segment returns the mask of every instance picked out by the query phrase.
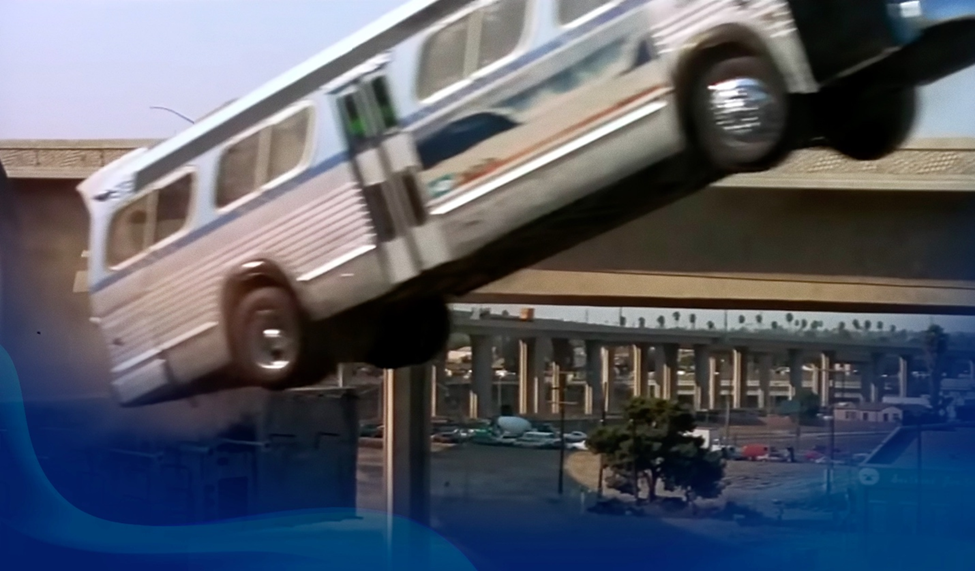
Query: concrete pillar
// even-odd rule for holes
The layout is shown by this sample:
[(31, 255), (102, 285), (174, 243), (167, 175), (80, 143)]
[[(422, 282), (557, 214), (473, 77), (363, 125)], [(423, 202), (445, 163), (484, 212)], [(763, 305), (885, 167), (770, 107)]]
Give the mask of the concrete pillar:
[(649, 373), (650, 369), (648, 355), (649, 347), (644, 344), (635, 344), (631, 346), (631, 365), (633, 376), (633, 397), (653, 397), (650, 384)]
[(552, 356), (551, 375), (552, 381), (550, 398), (551, 406), (551, 412), (558, 415), (561, 411), (561, 403), (565, 400), (562, 388), (565, 382), (564, 372), (572, 367), (574, 359), (574, 353), (569, 339), (552, 339)]
[(493, 365), (493, 341), (490, 336), (482, 335), (471, 336), (472, 352), (472, 364), (470, 404), (469, 417), (474, 418), (490, 418), (494, 412), (493, 393), (494, 376)]
[(344, 388), (346, 385), (346, 378), (347, 363), (338, 363), (336, 370), (336, 386), (339, 388)]
[(430, 395), (431, 416), (435, 417), (439, 415), (440, 402), (442, 399), (441, 392), (446, 383), (446, 354), (442, 353), (435, 358), (431, 364)]
[(615, 351), (615, 347), (603, 345), (600, 351), (600, 374), (601, 400), (598, 404), (601, 406), (600, 413), (604, 411), (607, 413), (615, 412), (614, 408), (615, 404), (615, 361), (614, 357)]
[(898, 395), (903, 398), (908, 396), (908, 383), (910, 378), (911, 368), (911, 356), (907, 355), (899, 355), (898, 388)]
[(536, 339), (524, 339), (519, 341), (519, 369), (518, 373), (519, 385), (519, 415), (537, 414), (540, 405), (542, 384), (544, 386), (544, 365), (543, 354)]
[(432, 369), (428, 364), (414, 367), (384, 371), (384, 399), (387, 404), (384, 408), (384, 481), (387, 512), (397, 516), (407, 518), (420, 525), (430, 525), (430, 446), (431, 418), (429, 390), (432, 384), (430, 378)]
[(731, 406), (735, 409), (739, 409), (743, 407), (747, 392), (749, 365), (749, 353), (747, 348), (737, 348), (732, 351), (733, 374), (732, 381), (732, 399)]
[(883, 398), (884, 387), (883, 386), (883, 379), (881, 375), (881, 369), (884, 357), (884, 353), (872, 353), (868, 361), (861, 366), (860, 382), (861, 396), (863, 402), (881, 402)]
[(705, 408), (714, 409), (712, 387), (715, 377), (715, 360), (711, 354), (709, 346), (705, 345), (694, 345), (694, 355), (695, 392), (694, 409), (699, 410)]
[(719, 408), (719, 399), (721, 391), (721, 383), (722, 377), (721, 362), (716, 355), (710, 355), (708, 360), (709, 362), (710, 375), (709, 379), (707, 405), (710, 410), (715, 410)]
[(771, 393), (771, 380), (773, 364), (772, 354), (764, 353), (759, 356), (759, 382), (760, 386), (759, 393), (759, 408), (765, 411), (767, 414), (771, 412), (773, 400)]
[(602, 358), (603, 347), (598, 341), (585, 341), (586, 365), (586, 378), (584, 404), (584, 414), (589, 415), (593, 415), (597, 413), (604, 397), (601, 393), (602, 385)]
[(655, 363), (655, 375), (657, 386), (657, 397), (663, 399), (673, 401), (677, 400), (678, 384), (678, 374), (677, 376), (679, 344), (663, 344), (656, 347), (654, 359)]
[(803, 368), (804, 360), (804, 356), (802, 351), (798, 349), (789, 349), (788, 353), (790, 392), (790, 398), (794, 398), (796, 394), (803, 386), (804, 372)]
[(821, 406), (827, 406), (831, 404), (832, 400), (832, 392), (833, 370), (835, 357), (835, 353), (825, 351), (820, 354), (820, 363), (817, 377), (818, 393), (820, 396), (820, 402)]

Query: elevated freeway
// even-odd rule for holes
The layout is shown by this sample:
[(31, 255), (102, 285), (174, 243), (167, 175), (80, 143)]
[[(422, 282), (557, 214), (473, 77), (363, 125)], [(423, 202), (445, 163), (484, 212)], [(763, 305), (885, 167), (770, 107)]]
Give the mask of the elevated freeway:
[[(623, 226), (476, 291), (465, 302), (678, 307), (941, 313), (969, 314), (975, 310), (975, 198), (975, 139), (928, 139), (915, 141), (878, 162), (854, 162), (825, 149), (798, 150), (787, 162), (770, 172), (732, 177)], [(155, 142), (139, 140), (0, 141), (0, 157), (19, 191), (21, 205), (32, 212), (55, 208), (58, 216), (39, 218), (27, 228), (36, 235), (36, 247), (49, 250), (78, 226), (62, 224), (69, 218), (83, 224), (84, 210), (73, 189), (79, 180), (135, 147)], [(77, 263), (76, 248), (57, 254)]]

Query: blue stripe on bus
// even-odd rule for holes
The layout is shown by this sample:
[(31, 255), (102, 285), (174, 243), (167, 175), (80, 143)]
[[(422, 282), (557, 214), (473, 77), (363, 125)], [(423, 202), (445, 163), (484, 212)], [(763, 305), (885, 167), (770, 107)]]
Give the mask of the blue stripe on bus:
[[(288, 193), (321, 174), (349, 161), (349, 152), (344, 151), (325, 158), (289, 181), (262, 193), (240, 206), (218, 217), (127, 267), (112, 273), (90, 287), (92, 294), (99, 291), (146, 267), (251, 212), (267, 203)], [(560, 35), (551, 41), (505, 65), (494, 72), (474, 81), (469, 85), (427, 107), (401, 120), (402, 127), (407, 128), (439, 112), (462, 99), (497, 82), (521, 68), (538, 60), (594, 29), (648, 3), (653, 0), (627, 0), (579, 26)], [(432, 122), (423, 128), (435, 129), (450, 122), (446, 117), (442, 122)], [(340, 86), (335, 92), (345, 88)]]

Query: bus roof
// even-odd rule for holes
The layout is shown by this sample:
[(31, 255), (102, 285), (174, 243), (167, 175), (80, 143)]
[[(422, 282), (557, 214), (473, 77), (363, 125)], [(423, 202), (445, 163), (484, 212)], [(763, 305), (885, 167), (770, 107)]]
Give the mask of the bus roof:
[(150, 149), (131, 163), (130, 167), (134, 175), (135, 188), (141, 188), (220, 144), (326, 84), (356, 68), (372, 57), (392, 48), (460, 9), (479, 0), (413, 0), (253, 91), (218, 109), (187, 129)]

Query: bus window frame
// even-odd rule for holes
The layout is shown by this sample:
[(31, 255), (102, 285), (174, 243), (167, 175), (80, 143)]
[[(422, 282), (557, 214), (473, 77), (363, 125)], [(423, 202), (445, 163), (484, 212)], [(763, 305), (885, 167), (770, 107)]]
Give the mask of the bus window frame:
[[(124, 270), (141, 261), (153, 253), (188, 234), (195, 218), (195, 211), (199, 197), (199, 171), (194, 165), (186, 165), (181, 167), (152, 183), (142, 190), (128, 198), (111, 213), (105, 233), (104, 248), (105, 266), (108, 272), (113, 273)], [(120, 213), (132, 204), (153, 194), (157, 195), (150, 199), (147, 206), (147, 222), (143, 238), (143, 246), (139, 253), (117, 264), (109, 264), (111, 247), (112, 227)], [(187, 210), (187, 214), (182, 226), (178, 231), (158, 242), (152, 243), (152, 238), (155, 234), (158, 199), (158, 192), (170, 184), (188, 175), (191, 179), (190, 192), (190, 200)]]
[[(502, 0), (487, 0), (478, 3), (442, 21), (424, 33), (420, 49), (413, 81), (414, 85), (413, 96), (420, 104), (427, 105), (435, 103), (461, 90), (474, 82), (514, 61), (525, 53), (531, 37), (531, 32), (537, 24), (538, 12), (532, 0), (525, 0), (525, 16), (518, 44), (511, 52), (498, 60), (478, 69), (477, 62), (480, 48), (484, 9)], [(468, 33), (466, 45), (464, 75), (462, 79), (424, 97), (420, 95), (420, 77), (425, 51), (432, 38), (446, 27), (467, 16), (472, 16), (468, 26)]]
[[(222, 146), (215, 161), (211, 197), (211, 204), (215, 209), (217, 215), (221, 216), (247, 203), (269, 190), (292, 179), (309, 167), (313, 157), (319, 131), (318, 118), (318, 110), (314, 100), (306, 98), (289, 105), (275, 114), (228, 140)], [(254, 166), (255, 174), (262, 171), (266, 177), (269, 167), (269, 156), (271, 140), (270, 130), (288, 118), (301, 112), (306, 109), (309, 111), (305, 145), (301, 159), (297, 165), (274, 179), (266, 181), (249, 192), (224, 205), (219, 205), (217, 201), (217, 193), (222, 161), (231, 147), (256, 133), (261, 133), (258, 142), (258, 158)]]
[(557, 27), (562, 30), (570, 30), (580, 26), (596, 18), (621, 4), (623, 0), (610, 0), (601, 6), (575, 19), (565, 23), (561, 22), (559, 10), (563, 0), (554, 0), (552, 4), (553, 10), (553, 20)]

